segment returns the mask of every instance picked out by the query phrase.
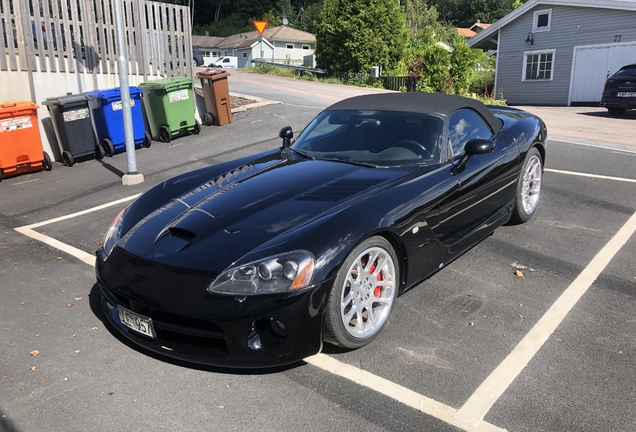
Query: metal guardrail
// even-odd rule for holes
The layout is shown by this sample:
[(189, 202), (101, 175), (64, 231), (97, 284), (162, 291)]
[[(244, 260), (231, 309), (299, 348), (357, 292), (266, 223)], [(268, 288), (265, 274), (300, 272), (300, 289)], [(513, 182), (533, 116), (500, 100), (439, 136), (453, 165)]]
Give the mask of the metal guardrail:
[(255, 59), (251, 61), (253, 63), (272, 66), (285, 68), (294, 69), (300, 72), (304, 71), (318, 74), (322, 74), (324, 75), (328, 73), (321, 69), (310, 68), (305, 66), (299, 66), (280, 63), (269, 62)]

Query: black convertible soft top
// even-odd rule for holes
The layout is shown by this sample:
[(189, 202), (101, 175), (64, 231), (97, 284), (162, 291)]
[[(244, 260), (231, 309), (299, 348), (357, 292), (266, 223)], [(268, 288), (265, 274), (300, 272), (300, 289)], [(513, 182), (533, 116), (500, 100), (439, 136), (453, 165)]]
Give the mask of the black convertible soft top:
[(426, 113), (437, 113), (448, 117), (455, 111), (461, 108), (471, 108), (480, 114), (488, 123), (495, 134), (502, 128), (502, 122), (494, 116), (487, 106), (477, 100), (460, 96), (437, 93), (428, 93), (414, 92), (406, 93), (401, 92), (397, 93), (382, 93), (365, 95), (349, 98), (336, 103), (327, 108), (327, 110), (353, 109), (362, 110), (374, 109), (383, 110)]

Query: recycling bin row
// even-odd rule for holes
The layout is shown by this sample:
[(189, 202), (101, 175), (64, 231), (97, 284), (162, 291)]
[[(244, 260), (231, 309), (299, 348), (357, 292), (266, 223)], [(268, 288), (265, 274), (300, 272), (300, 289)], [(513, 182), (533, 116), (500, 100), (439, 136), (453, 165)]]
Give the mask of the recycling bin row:
[[(91, 91), (83, 94), (68, 94), (64, 96), (49, 98), (42, 103), (48, 108), (53, 124), (57, 140), (61, 148), (63, 163), (68, 166), (72, 166), (76, 161), (95, 158), (101, 160), (105, 155), (111, 157), (125, 150), (124, 121), (120, 87), (111, 89)], [(129, 89), (133, 131), (135, 148), (150, 147), (151, 143), (149, 134), (145, 131), (141, 99), (142, 90), (132, 85)]]
[[(75, 162), (87, 159), (109, 157), (126, 150), (125, 143), (122, 100), (120, 87), (106, 90), (96, 90), (81, 94), (71, 94), (46, 99), (42, 104), (47, 106), (65, 166), (73, 166)], [(129, 88), (133, 131), (135, 148), (150, 147), (152, 139), (168, 142), (177, 137), (200, 132), (201, 126), (194, 116), (193, 80), (186, 77), (175, 77), (146, 82)], [(30, 102), (5, 102), (0, 105), (0, 178), (43, 169), (50, 170), (52, 166), (50, 157), (43, 149), (38, 125), (37, 112), (39, 106)], [(208, 70), (197, 74), (201, 81), (204, 93), (207, 113), (202, 116), (206, 125), (223, 125), (232, 122), (226, 71)]]

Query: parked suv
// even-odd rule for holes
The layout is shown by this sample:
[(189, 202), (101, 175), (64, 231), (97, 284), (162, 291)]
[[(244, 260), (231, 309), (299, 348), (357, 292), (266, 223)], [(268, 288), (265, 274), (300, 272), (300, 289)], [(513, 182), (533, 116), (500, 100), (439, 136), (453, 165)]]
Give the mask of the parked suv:
[(601, 105), (607, 108), (610, 115), (615, 116), (621, 116), (625, 113), (627, 109), (636, 109), (636, 63), (624, 66), (618, 71), (607, 79), (604, 88)]

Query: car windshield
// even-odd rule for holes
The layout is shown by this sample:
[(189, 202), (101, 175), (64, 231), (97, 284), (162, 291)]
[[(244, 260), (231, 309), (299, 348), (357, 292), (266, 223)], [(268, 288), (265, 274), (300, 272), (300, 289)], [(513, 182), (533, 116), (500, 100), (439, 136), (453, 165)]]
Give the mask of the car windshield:
[(373, 110), (329, 110), (321, 113), (305, 128), (291, 147), (312, 158), (326, 160), (332, 160), (374, 166), (431, 165), (439, 162), (443, 121), (439, 117), (419, 113)]

